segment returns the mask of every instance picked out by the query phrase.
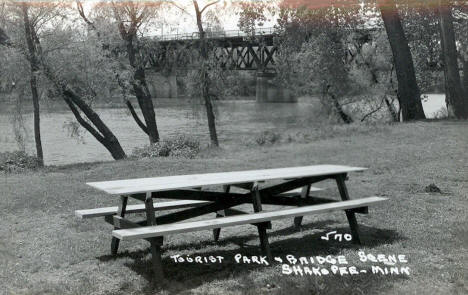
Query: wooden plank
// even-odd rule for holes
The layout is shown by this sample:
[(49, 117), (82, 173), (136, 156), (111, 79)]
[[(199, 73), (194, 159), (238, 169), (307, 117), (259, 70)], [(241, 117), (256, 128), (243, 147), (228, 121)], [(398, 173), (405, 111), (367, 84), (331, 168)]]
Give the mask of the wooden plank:
[[(217, 228), (213, 229), (213, 237), (216, 242), (219, 240), (220, 234), (221, 229), (220, 228)], [(227, 216), (226, 215), (226, 211), (224, 210), (220, 210), (216, 212), (216, 218), (223, 217)], [(231, 185), (223, 185), (223, 192), (228, 193), (230, 192)]]
[[(266, 230), (271, 228), (271, 223), (269, 220), (268, 223), (261, 223), (257, 225), (259, 235), (260, 243), (261, 250), (263, 255), (265, 255), (270, 263), (272, 262), (272, 256), (271, 251), (268, 240), (268, 235)], [(251, 195), (252, 193), (252, 200), (254, 212), (259, 212), (263, 211), (261, 200), (260, 192), (259, 191), (258, 182), (255, 182), (252, 188)]]
[[(346, 214), (350, 228), (353, 239), (352, 238), (353, 243), (360, 244), (361, 244), (359, 236), (359, 227), (357, 222), (356, 217), (354, 212), (350, 210), (346, 210)], [(339, 191), (340, 195), (343, 201), (351, 200), (350, 199), (349, 194), (346, 187), (345, 180), (347, 177), (346, 173), (341, 175), (336, 176), (336, 181)]]
[(134, 222), (122, 217), (113, 215), (107, 215), (109, 216), (104, 216), (104, 221), (119, 228), (132, 228), (144, 226), (148, 225), (146, 219), (141, 221)]
[[(116, 214), (117, 212), (117, 215), (123, 218), (124, 217), (126, 213), (126, 209), (128, 200), (128, 197), (126, 196), (120, 196), (121, 200), (121, 203), (118, 208)], [(112, 255), (116, 255), (118, 251), (119, 245), (120, 240), (114, 237), (112, 237), (111, 244), (111, 253)], [(118, 229), (120, 227), (114, 226), (114, 229)]]
[(156, 221), (159, 224), (165, 224), (177, 222), (196, 217), (222, 210), (235, 206), (245, 203), (243, 199), (231, 199), (229, 200), (223, 200), (223, 202), (214, 202), (209, 204), (172, 213), (157, 217)]
[[(154, 210), (158, 211), (191, 207), (195, 207), (212, 203), (208, 201), (186, 200), (182, 200), (180, 201), (172, 201), (157, 203), (154, 204)], [(118, 209), (117, 205), (113, 207), (107, 207), (91, 209), (76, 210), (75, 213), (76, 216), (83, 219), (87, 218), (91, 218), (112, 215), (117, 214)], [(126, 213), (136, 213), (145, 212), (145, 204), (138, 204), (136, 205), (127, 205), (126, 209)]]
[[(300, 196), (302, 192), (302, 188), (298, 188), (296, 189), (295, 189), (288, 191), (284, 193), (279, 194), (279, 196)], [(323, 189), (316, 187), (310, 187), (309, 194), (310, 197), (312, 193), (320, 191), (323, 191)]]
[[(209, 191), (200, 191), (188, 189), (181, 190), (165, 191), (158, 192), (153, 193), (153, 198), (157, 197), (158, 198), (170, 199), (187, 200), (213, 201), (216, 201), (221, 199), (232, 198), (241, 198), (246, 195), (243, 193), (229, 193)], [(135, 194), (139, 196), (146, 194)], [(134, 194), (130, 196), (136, 196)]]
[(253, 185), (253, 183), (251, 182), (247, 183), (240, 183), (232, 185), (232, 186), (240, 188), (247, 190), (249, 190), (250, 191)]
[[(160, 241), (154, 237), (150, 237), (149, 242), (150, 240), (151, 247), (150, 245), (152, 263), (154, 275), (154, 278), (158, 281), (164, 280), (164, 274), (162, 264), (162, 253), (160, 245), (161, 245)], [(152, 194), (147, 192), (145, 202), (145, 208), (147, 220), (147, 224), (151, 226), (156, 226), (156, 220)]]
[(333, 165), (317, 165), (313, 166), (282, 168), (244, 171), (183, 175), (159, 177), (96, 182), (89, 182), (88, 185), (112, 195), (133, 194), (147, 192), (154, 192), (214, 185), (227, 185), (260, 181), (290, 178), (299, 178), (329, 175), (334, 175), (356, 171), (362, 171), (368, 168)]
[[(298, 207), (297, 198), (277, 196), (273, 196), (275, 197), (262, 198), (262, 204), (269, 205), (270, 205), (293, 206)], [(305, 199), (301, 200), (302, 205), (304, 206), (321, 204), (335, 202), (339, 202), (339, 200), (315, 197), (310, 197)]]
[[(310, 194), (310, 190), (313, 188), (309, 185), (302, 187), (298, 201), (298, 206), (302, 206), (304, 205), (302, 201), (307, 198)], [(293, 222), (296, 229), (299, 229), (302, 223), (303, 217), (304, 216), (299, 216), (295, 217)]]
[(191, 222), (170, 224), (154, 226), (150, 226), (132, 229), (128, 229), (114, 230), (111, 234), (115, 237), (124, 240), (128, 240), (168, 235), (172, 234), (196, 231), (231, 226), (240, 225), (250, 223), (259, 223), (291, 217), (330, 212), (334, 210), (342, 210), (367, 206), (387, 200), (386, 198), (378, 197), (370, 197), (360, 199), (310, 206), (275, 211), (263, 212), (219, 218), (207, 220)]
[(301, 188), (306, 185), (310, 185), (317, 182), (323, 181), (329, 179), (335, 179), (336, 175), (324, 175), (320, 176), (315, 176), (309, 177), (299, 178), (286, 182), (281, 183), (276, 185), (272, 185), (267, 187), (262, 188), (261, 191), (262, 197), (267, 196), (271, 196), (275, 197), (280, 194), (288, 191), (294, 189)]

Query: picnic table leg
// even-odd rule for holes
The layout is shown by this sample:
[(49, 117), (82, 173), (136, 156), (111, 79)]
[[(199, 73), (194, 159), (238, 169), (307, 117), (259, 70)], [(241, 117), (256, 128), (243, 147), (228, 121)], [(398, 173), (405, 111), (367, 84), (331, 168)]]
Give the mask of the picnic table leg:
[[(128, 202), (128, 196), (121, 196), (121, 202), (118, 207), (117, 216), (124, 217), (126, 212), (127, 200)], [(118, 251), (119, 245), (120, 240), (114, 237), (112, 237), (111, 246), (111, 253), (112, 255), (116, 255)], [(114, 226), (114, 229), (118, 229), (118, 227)]]
[[(350, 227), (353, 239), (353, 242), (357, 244), (361, 244), (361, 242), (359, 236), (359, 229), (355, 214), (354, 212), (347, 210), (345, 210), (346, 214)], [(336, 177), (336, 180), (337, 184), (341, 197), (343, 201), (350, 200), (349, 194), (345, 183), (346, 175), (347, 174), (343, 174)]]
[[(219, 239), (221, 228), (216, 228), (214, 229), (213, 230), (213, 237), (215, 242), (217, 242)], [(225, 210), (221, 210), (216, 212), (216, 218), (221, 217), (227, 216), (226, 215)], [(229, 193), (230, 189), (230, 185), (225, 185), (223, 186), (223, 190), (225, 193)]]
[[(308, 185), (303, 187), (301, 192), (300, 197), (298, 204), (298, 206), (301, 206), (301, 201), (309, 196), (311, 186), (310, 184)], [(294, 218), (294, 225), (296, 229), (300, 229), (302, 223), (303, 217), (304, 216), (298, 216)]]
[[(162, 243), (161, 238), (151, 238), (150, 241), (151, 246), (152, 264), (155, 277), (158, 281), (162, 281), (164, 279), (164, 275), (162, 267), (161, 247), (160, 247)], [(155, 214), (152, 197), (152, 193), (147, 193), (145, 201), (145, 208), (147, 219), (147, 226), (156, 225), (156, 219)]]
[[(257, 225), (260, 240), (260, 244), (262, 252), (263, 255), (267, 256), (268, 261), (271, 263), (273, 260), (270, 247), (269, 245), (267, 232), (266, 230), (269, 226), (269, 222), (264, 222)], [(260, 194), (258, 190), (258, 184), (259, 183), (255, 182), (251, 190), (252, 194), (254, 211), (258, 212), (262, 211), (262, 206), (261, 201)]]

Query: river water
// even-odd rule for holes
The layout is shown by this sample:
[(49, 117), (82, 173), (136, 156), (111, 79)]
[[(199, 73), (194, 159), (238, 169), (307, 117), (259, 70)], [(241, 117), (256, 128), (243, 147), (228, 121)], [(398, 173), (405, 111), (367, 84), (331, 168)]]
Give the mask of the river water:
[[(318, 102), (302, 101), (295, 103), (281, 103), (259, 104), (254, 101), (220, 101), (216, 103), (217, 126), (219, 139), (222, 144), (232, 143), (266, 130), (275, 130), (280, 131), (310, 125), (324, 118), (316, 115), (319, 110)], [(46, 165), (60, 165), (74, 163), (112, 160), (108, 151), (87, 132), (81, 128), (78, 135), (71, 136), (70, 123), (75, 121), (73, 115), (64, 108), (43, 108), (41, 115), (41, 126), (44, 155)], [(209, 143), (209, 138), (204, 108), (189, 103), (158, 105), (156, 109), (157, 123), (162, 139), (182, 135), (186, 135), (198, 138), (203, 143)], [(126, 152), (130, 154), (133, 149), (148, 144), (148, 139), (138, 127), (125, 108), (96, 108), (97, 113), (116, 135)], [(0, 152), (17, 150), (18, 146), (12, 127), (12, 111), (8, 112), (2, 111), (0, 115)], [(27, 151), (34, 155), (34, 143), (32, 115), (29, 111), (23, 117), (27, 132), (25, 143)], [(429, 117), (444, 105), (444, 95), (430, 95), (428, 101), (422, 101), (426, 113)]]

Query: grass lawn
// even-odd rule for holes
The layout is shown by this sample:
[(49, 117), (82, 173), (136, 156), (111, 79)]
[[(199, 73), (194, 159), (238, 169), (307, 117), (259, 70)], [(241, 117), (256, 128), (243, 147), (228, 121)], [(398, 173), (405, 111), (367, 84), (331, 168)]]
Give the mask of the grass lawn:
[[(272, 293), (277, 294), (381, 294), (466, 294), (468, 250), (467, 212), (468, 180), (468, 122), (436, 121), (381, 126), (377, 128), (353, 127), (330, 131), (334, 136), (320, 136), (307, 140), (262, 147), (241, 145), (203, 152), (197, 159), (160, 159), (98, 163), (46, 168), (40, 171), (18, 174), (0, 175), (0, 293), (13, 294), (133, 294), (149, 293), (240, 294)], [(219, 244), (212, 241), (211, 230), (166, 237), (163, 257), (168, 286), (163, 289), (155, 289), (150, 285), (151, 269), (148, 242), (122, 242), (118, 257), (110, 256), (110, 226), (99, 219), (79, 220), (74, 217), (74, 210), (117, 204), (117, 199), (103, 194), (85, 185), (89, 181), (262, 168), (296, 166), (314, 164), (338, 164), (370, 167), (363, 173), (351, 173), (348, 183), (351, 199), (375, 195), (388, 197), (389, 201), (370, 208), (370, 215), (358, 215), (363, 245), (357, 246), (349, 242), (325, 241), (319, 237), (330, 231), (350, 232), (343, 212), (305, 217), (303, 231), (294, 231), (291, 219), (276, 221), (270, 231), (270, 242), (274, 256), (345, 255), (351, 265), (368, 269), (370, 264), (359, 261), (358, 250), (376, 254), (404, 254), (408, 259), (409, 275), (379, 275), (370, 273), (357, 275), (299, 276), (282, 274), (280, 264), (269, 267), (250, 264), (236, 264), (232, 258), (236, 253), (260, 255), (255, 226), (242, 226), (223, 229)], [(220, 255), (226, 258), (223, 264), (176, 264), (169, 256), (176, 254), (196, 256)], [(328, 189), (318, 194), (336, 197), (338, 193), (330, 181), (317, 184)], [(433, 182), (443, 193), (427, 193), (424, 188)]]

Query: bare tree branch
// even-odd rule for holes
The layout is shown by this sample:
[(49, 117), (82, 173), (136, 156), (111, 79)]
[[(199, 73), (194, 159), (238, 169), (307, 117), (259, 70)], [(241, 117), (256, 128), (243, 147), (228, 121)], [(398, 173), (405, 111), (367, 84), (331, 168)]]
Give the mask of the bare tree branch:
[(76, 1), (78, 11), (82, 19), (91, 27), (99, 34), (99, 33), (94, 25), (94, 23), (89, 20), (86, 16), (84, 12), (84, 10), (81, 1), (76, 0), (78, 1)]
[(174, 1), (169, 1), (168, 3), (172, 6), (176, 7), (177, 8), (183, 12), (184, 13), (188, 15), (191, 15), (185, 8), (179, 5)]
[(218, 0), (211, 2), (205, 5), (200, 12), (202, 15), (203, 13), (208, 7), (218, 3), (220, 1)]
[(362, 117), (360, 121), (362, 122), (366, 120), (367, 118), (381, 109), (385, 100), (386, 96), (385, 94), (382, 98), (382, 99), (378, 107), (373, 110)]

